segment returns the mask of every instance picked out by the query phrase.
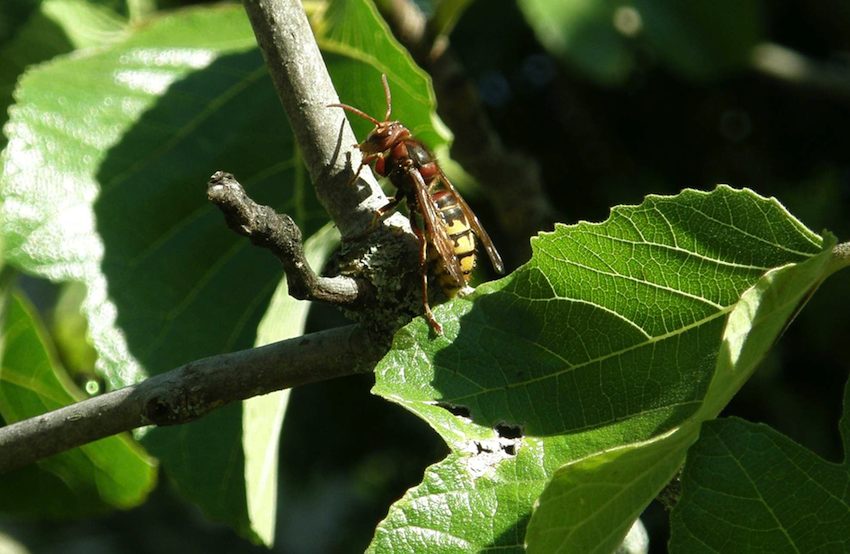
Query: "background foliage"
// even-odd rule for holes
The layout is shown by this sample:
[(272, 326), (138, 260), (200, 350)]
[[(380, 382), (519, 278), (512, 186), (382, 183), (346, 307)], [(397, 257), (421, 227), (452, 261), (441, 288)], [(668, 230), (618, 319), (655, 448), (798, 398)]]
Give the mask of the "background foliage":
[[(274, 261), (230, 233), (202, 196), (206, 178), (219, 167), (235, 172), (256, 197), (294, 215), (309, 236), (326, 222), (309, 188), (249, 28), (238, 6), (203, 6), (172, 12), (173, 3), (64, 0), (21, 0), (0, 5), (0, 101), (11, 106), (2, 179), (4, 261), (25, 274), (7, 303), (6, 325), (25, 330), (4, 334), (7, 355), (19, 339), (30, 353), (66, 398), (83, 394), (63, 376), (66, 367), (85, 389), (126, 384), (194, 358), (334, 325), (340, 318), (330, 310), (287, 302)], [(610, 205), (639, 204), (646, 193), (675, 193), (687, 186), (707, 190), (722, 182), (777, 197), (812, 230), (828, 228), (844, 241), (850, 236), (846, 215), (850, 192), (848, 152), (841, 138), (850, 118), (846, 58), (850, 14), (840, 2), (764, 4), (754, 1), (666, 9), (649, 2), (536, 2), (527, 0), (495, 10), (486, 2), (467, 4), (450, 37), (507, 145), (535, 157), (562, 221), (605, 220)], [(2, 491), (3, 529), (36, 552), (92, 541), (104, 552), (131, 541), (139, 551), (192, 550), (251, 551), (255, 548), (228, 529), (209, 523), (186, 498), (253, 540), (268, 540), (276, 526), (279, 552), (360, 551), (367, 545), (390, 504), (421, 479), (426, 466), (447, 456), (446, 446), (422, 421), (368, 393), (372, 379), (364, 377), (306, 387), (254, 405), (234, 406), (183, 429), (153, 430), (141, 442), (165, 469), (159, 486), (141, 507), (81, 521), (21, 520), (21, 491), (48, 490), (55, 501), (63, 494), (50, 485), (66, 469), (40, 466), (16, 477), (17, 490)], [(790, 459), (842, 459), (837, 427), (848, 362), (840, 350), (848, 328), (847, 289), (838, 279), (827, 280), (726, 412), (767, 423), (814, 452), (802, 453), (759, 427), (737, 432), (763, 436)], [(308, 3), (328, 64), (343, 101), (379, 115), (383, 110), (377, 75), (386, 71), (393, 87), (394, 112), (433, 148), (446, 143), (446, 133), (432, 122), (433, 97), (426, 79), (391, 37), (370, 3)], [(155, 483), (154, 461), (124, 438), (113, 445), (132, 461), (120, 466), (138, 471), (135, 491), (113, 491), (96, 480), (77, 484), (75, 516), (141, 503)], [(771, 75), (755, 61), (758, 48), (777, 44), (802, 54), (817, 68), (845, 78), (806, 83)], [(490, 441), (500, 411), (484, 398), (473, 409), (463, 437)], [(689, 506), (710, 504), (711, 485), (685, 493), (671, 546), (688, 545)], [(533, 298), (534, 264), (490, 289), (490, 310), (500, 310), (500, 289)], [(275, 450), (281, 424), (280, 472), (265, 473), (265, 487), (251, 482), (251, 457)], [(450, 448), (460, 446), (456, 417), (441, 430), (447, 410), (423, 402)], [(667, 517), (654, 504), (644, 516), (656, 547), (664, 549)], [(393, 398), (392, 376), (412, 364), (390, 358), (379, 371), (378, 392)], [(543, 464), (545, 474), (570, 459), (590, 475), (598, 459), (560, 456)], [(327, 257), (334, 233), (316, 234), (311, 249), (317, 264)], [(434, 352), (438, 367), (450, 372), (462, 350)], [(95, 368), (81, 336), (82, 313), (99, 356)], [(523, 540), (494, 529), (481, 543)], [(473, 199), (484, 221), (494, 221), (484, 197)], [(421, 325), (398, 338), (401, 349), (425, 330)], [(720, 422), (712, 427), (712, 441), (732, 432)], [(552, 483), (568, 488), (573, 472), (561, 472)], [(87, 297), (65, 285), (66, 280), (86, 283)], [(378, 533), (391, 533), (402, 503)], [(608, 453), (626, 460), (653, 449)], [(515, 350), (501, 353), (493, 363), (504, 368)], [(476, 319), (460, 303), (451, 317)], [(542, 418), (529, 428), (554, 435)], [(506, 240), (494, 224), (487, 224), (498, 245)], [(26, 409), (43, 410), (44, 391)], [(505, 374), (482, 367), (482, 380)], [(13, 374), (3, 365), (4, 391)], [(453, 22), (445, 7), (435, 9), (440, 17)], [(441, 465), (459, 464), (456, 452)], [(22, 416), (4, 408), (6, 421)], [(359, 137), (369, 128), (354, 120)]]

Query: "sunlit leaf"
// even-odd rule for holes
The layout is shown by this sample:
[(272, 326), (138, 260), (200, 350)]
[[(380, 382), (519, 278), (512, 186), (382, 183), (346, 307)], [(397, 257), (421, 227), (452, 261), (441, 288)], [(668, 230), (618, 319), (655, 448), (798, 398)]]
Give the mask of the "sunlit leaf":
[[(379, 119), (383, 119), (386, 109), (385, 97), (380, 78), (382, 73), (387, 75), (392, 93), (392, 116), (405, 124), (417, 138), (433, 148), (446, 144), (449, 133), (434, 116), (435, 99), (430, 80), (424, 72), (415, 65), (410, 55), (394, 38), (372, 3), (366, 0), (332, 2), (326, 13), (314, 18), (318, 42), (342, 102), (355, 106)], [(372, 124), (353, 115), (349, 119), (358, 137), (364, 137), (373, 128)]]
[[(18, 78), (28, 66), (77, 49), (104, 45), (120, 39), (125, 29), (125, 22), (112, 10), (96, 3), (83, 0), (46, 0), (39, 2), (32, 2), (29, 11), (13, 2), (4, 2), (0, 12), (0, 20), (11, 22), (20, 16), (23, 20), (9, 26), (10, 35), (0, 42), (0, 90), (0, 128), (6, 121), (7, 108), (12, 100), (12, 92)], [(5, 139), (0, 139), (0, 149), (5, 143)]]
[[(622, 537), (612, 529), (611, 522), (618, 521), (620, 533), (675, 474), (684, 460), (688, 447), (698, 438), (702, 422), (717, 416), (752, 373), (763, 356), (773, 345), (781, 332), (802, 304), (826, 276), (833, 272), (832, 240), (828, 240), (823, 252), (801, 263), (786, 265), (770, 271), (741, 296), (737, 304), (728, 316), (711, 383), (700, 408), (669, 436), (641, 444), (633, 444), (566, 465), (558, 470), (542, 496), (529, 526), (529, 547), (537, 540), (542, 551), (548, 548), (577, 549), (598, 548), (602, 528), (608, 531), (603, 548), (614, 548)], [(556, 521), (565, 514), (570, 514), (577, 531), (572, 531)], [(577, 487), (587, 500), (579, 506), (570, 501)], [(620, 519), (613, 518), (612, 508), (623, 514)], [(612, 497), (617, 499), (616, 505), (608, 500)]]

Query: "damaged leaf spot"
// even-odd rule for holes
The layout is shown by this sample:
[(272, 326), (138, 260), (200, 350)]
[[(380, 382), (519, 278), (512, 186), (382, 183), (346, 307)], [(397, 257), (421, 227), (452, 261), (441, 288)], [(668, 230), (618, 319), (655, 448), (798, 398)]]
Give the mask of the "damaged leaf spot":
[(437, 402), (436, 405), (448, 411), (452, 414), (459, 417), (467, 418), (467, 419), (471, 418), (471, 412), (467, 407), (459, 405), (455, 405), (444, 402)]
[(505, 423), (500, 423), (495, 426), (495, 429), (500, 437), (504, 438), (513, 439), (517, 439), (522, 438), (523, 434), (521, 426), (516, 425), (512, 425)]
[(497, 438), (470, 441), (464, 450), (470, 455), (466, 464), (474, 478), (480, 477), (492, 472), (497, 465), (503, 461), (511, 458), (515, 456), (520, 445), (521, 439), (517, 438), (513, 438), (495, 437)]
[[(461, 450), (467, 454), (466, 462), (471, 474), (476, 479), (491, 472), (502, 461), (516, 456), (524, 434), (521, 426), (501, 422), (493, 427), (496, 434), (493, 438), (468, 441)], [(457, 417), (471, 419), (471, 410), (465, 406), (452, 404), (444, 401), (439, 401), (434, 404)]]

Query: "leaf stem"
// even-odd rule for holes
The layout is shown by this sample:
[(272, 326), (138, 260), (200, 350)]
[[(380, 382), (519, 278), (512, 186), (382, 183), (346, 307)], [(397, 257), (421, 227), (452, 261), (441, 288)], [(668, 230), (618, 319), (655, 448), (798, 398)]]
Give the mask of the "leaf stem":
[(832, 253), (834, 272), (845, 267), (850, 266), (850, 242), (845, 242), (836, 245), (833, 249)]

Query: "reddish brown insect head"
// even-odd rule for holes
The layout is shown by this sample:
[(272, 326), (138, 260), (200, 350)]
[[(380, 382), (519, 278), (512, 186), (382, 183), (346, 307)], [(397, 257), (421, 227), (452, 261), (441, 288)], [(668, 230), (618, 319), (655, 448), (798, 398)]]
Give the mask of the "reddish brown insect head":
[(356, 146), (365, 154), (375, 154), (384, 152), (400, 141), (411, 137), (410, 133), (399, 121), (391, 121), (390, 117), (392, 108), (391, 95), (386, 75), (382, 73), (382, 82), (384, 89), (387, 108), (384, 121), (380, 121), (359, 109), (345, 104), (332, 104), (327, 107), (339, 107), (373, 123), (375, 127), (363, 141)]

